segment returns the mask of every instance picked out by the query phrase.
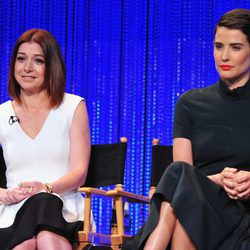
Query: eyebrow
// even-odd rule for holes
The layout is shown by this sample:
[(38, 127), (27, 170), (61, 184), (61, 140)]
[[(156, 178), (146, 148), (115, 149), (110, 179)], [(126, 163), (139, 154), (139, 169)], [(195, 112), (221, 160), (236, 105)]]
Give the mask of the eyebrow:
[[(233, 42), (235, 43), (230, 43), (230, 45), (237, 45), (244, 46), (245, 44), (238, 42)], [(223, 44), (223, 43), (215, 41), (214, 40), (214, 44)]]
[[(17, 54), (21, 54), (25, 55), (27, 53), (22, 52), (18, 52)], [(34, 54), (35, 56), (39, 56), (44, 57), (42, 54)]]

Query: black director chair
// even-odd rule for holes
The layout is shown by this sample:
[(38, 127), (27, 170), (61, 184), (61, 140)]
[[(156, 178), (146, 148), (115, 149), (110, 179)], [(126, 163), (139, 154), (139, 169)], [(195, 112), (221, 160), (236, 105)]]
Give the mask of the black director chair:
[(149, 197), (151, 198), (164, 172), (168, 166), (169, 165), (173, 162), (173, 152), (172, 145), (160, 145), (159, 143), (159, 139), (155, 138), (152, 143), (152, 154), (151, 175), (150, 186)]
[[(85, 198), (84, 202), (85, 206), (84, 225), (83, 231), (79, 231), (79, 245), (78, 249), (82, 249), (89, 244), (95, 245), (96, 241), (100, 246), (110, 246), (112, 250), (120, 249), (120, 245), (124, 242), (125, 239), (131, 236), (125, 235), (124, 228), (124, 220), (123, 205), (125, 201), (130, 202), (149, 203), (149, 198), (139, 195), (124, 191), (123, 188), (125, 163), (126, 159), (127, 143), (127, 138), (122, 137), (119, 143), (91, 145), (91, 155), (89, 168), (87, 178), (84, 186), (79, 189), (79, 191), (85, 194)], [(91, 203), (93, 195), (109, 198), (113, 201), (116, 217), (116, 228), (113, 228), (111, 234), (101, 234), (97, 232), (92, 232), (90, 228), (91, 208)], [(97, 187), (113, 185), (114, 184), (116, 189), (108, 191), (102, 190)]]

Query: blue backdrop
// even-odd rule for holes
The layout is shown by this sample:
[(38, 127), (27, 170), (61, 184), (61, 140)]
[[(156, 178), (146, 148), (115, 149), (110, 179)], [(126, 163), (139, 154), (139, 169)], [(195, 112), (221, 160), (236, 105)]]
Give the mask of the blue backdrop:
[[(153, 137), (158, 137), (163, 144), (172, 144), (173, 111), (175, 103), (181, 93), (191, 88), (202, 87), (214, 83), (217, 79), (212, 54), (213, 29), (220, 16), (225, 12), (236, 7), (245, 8), (250, 8), (250, 0), (227, 0), (223, 1), (203, 0), (185, 0), (181, 1), (167, 0), (0, 0), (0, 103), (8, 99), (6, 87), (9, 62), (14, 43), (21, 33), (27, 29), (36, 27), (46, 29), (53, 33), (60, 45), (67, 67), (67, 91), (86, 97), (90, 120), (92, 143), (106, 143), (118, 141), (120, 136), (126, 136), (128, 140), (128, 149), (125, 180), (125, 189), (140, 194), (148, 195), (150, 175), (151, 145)], [(110, 207), (110, 201), (95, 201), (94, 214), (98, 229), (106, 233), (109, 229), (110, 212), (105, 217), (100, 214)], [(147, 207), (140, 205), (130, 205), (130, 212), (133, 222), (130, 232), (135, 233), (147, 217)]]

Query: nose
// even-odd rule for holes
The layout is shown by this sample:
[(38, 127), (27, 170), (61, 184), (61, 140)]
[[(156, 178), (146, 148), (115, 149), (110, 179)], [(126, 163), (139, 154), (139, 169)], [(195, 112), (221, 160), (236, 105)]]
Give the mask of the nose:
[(224, 63), (225, 62), (229, 60), (229, 50), (226, 48), (225, 48), (222, 50), (221, 59)]
[(24, 66), (24, 71), (27, 72), (31, 72), (33, 69), (32, 61), (31, 60), (27, 60)]

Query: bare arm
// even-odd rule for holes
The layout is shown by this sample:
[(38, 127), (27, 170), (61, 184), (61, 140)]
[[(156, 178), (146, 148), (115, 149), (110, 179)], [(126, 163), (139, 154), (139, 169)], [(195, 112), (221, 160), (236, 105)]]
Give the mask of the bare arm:
[(81, 102), (78, 106), (73, 119), (72, 124), (70, 131), (70, 172), (58, 180), (52, 183), (53, 191), (57, 193), (60, 193), (77, 188), (81, 185), (84, 184), (87, 174), (90, 156), (90, 138), (89, 123), (87, 111), (85, 102)]
[[(58, 193), (63, 193), (77, 188), (81, 185), (84, 184), (87, 174), (90, 156), (90, 151), (91, 147), (90, 142), (90, 137), (89, 124), (87, 110), (85, 102), (80, 102), (75, 112), (71, 126), (70, 131), (70, 160), (69, 158), (70, 165), (70, 169), (68, 173), (62, 177), (50, 184), (52, 185), (53, 192)], [(36, 181), (29, 182), (23, 182), (22, 185), (23, 188), (32, 187), (32, 195), (40, 191), (45, 188), (44, 184)]]
[[(184, 161), (190, 164), (191, 165), (193, 165), (193, 161), (192, 144), (190, 140), (185, 138), (174, 138), (173, 145), (173, 157), (174, 161)], [(208, 176), (209, 180), (210, 179), (217, 184), (223, 187), (224, 186), (223, 181), (223, 174), (225, 174), (225, 172), (234, 172), (235, 170), (231, 168), (225, 168), (222, 172), (217, 174)]]
[(188, 163), (191, 165), (193, 165), (192, 145), (191, 141), (189, 139), (183, 138), (174, 138), (173, 143), (173, 160), (176, 161), (183, 161)]

